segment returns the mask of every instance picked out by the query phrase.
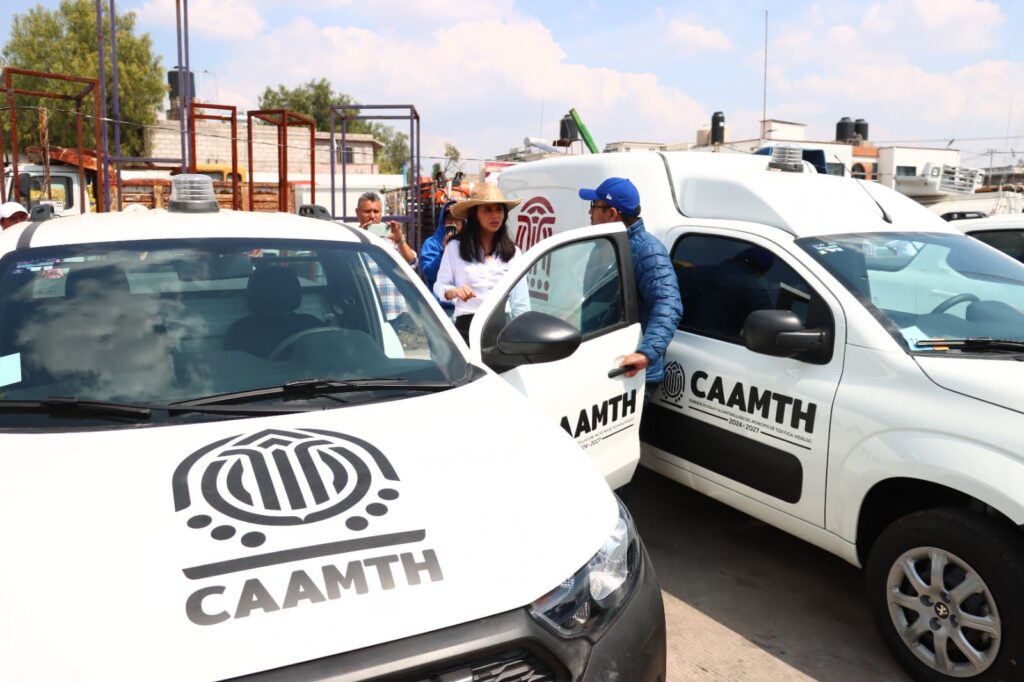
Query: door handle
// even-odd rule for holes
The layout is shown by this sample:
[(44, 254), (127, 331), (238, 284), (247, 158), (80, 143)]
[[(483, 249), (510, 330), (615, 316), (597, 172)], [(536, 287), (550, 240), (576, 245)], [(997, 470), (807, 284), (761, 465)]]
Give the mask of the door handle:
[(631, 365), (623, 365), (609, 370), (608, 374), (608, 378), (614, 378), (622, 375), (629, 371), (636, 369)]

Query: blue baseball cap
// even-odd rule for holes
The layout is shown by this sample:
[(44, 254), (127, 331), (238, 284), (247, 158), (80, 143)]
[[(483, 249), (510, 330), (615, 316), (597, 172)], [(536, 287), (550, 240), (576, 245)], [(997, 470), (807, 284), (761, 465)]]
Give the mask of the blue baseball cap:
[(624, 178), (613, 177), (605, 180), (595, 189), (579, 189), (579, 195), (581, 199), (590, 201), (602, 200), (625, 216), (631, 216), (636, 215), (640, 207), (640, 200), (638, 191), (631, 181)]

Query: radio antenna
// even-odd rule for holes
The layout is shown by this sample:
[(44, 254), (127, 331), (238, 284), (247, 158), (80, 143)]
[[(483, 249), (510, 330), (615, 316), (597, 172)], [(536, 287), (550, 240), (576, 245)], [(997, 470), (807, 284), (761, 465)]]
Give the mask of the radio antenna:
[(857, 179), (853, 177), (852, 171), (848, 168), (838, 156), (837, 154), (832, 154), (836, 160), (851, 177), (856, 183), (869, 197), (876, 205), (882, 214), (882, 218), (886, 223), (893, 224), (892, 219), (881, 204), (860, 182), (856, 182)]

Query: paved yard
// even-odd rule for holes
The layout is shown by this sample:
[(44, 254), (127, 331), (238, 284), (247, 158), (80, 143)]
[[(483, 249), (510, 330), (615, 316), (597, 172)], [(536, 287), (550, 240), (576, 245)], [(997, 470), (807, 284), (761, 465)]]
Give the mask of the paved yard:
[(861, 572), (838, 558), (641, 467), (632, 485), (629, 505), (655, 565), (663, 591), (668, 629), (668, 681), (725, 680), (768, 682), (778, 680), (817, 680), (831, 682), (909, 682), (909, 677), (894, 663), (875, 631), (864, 601)]

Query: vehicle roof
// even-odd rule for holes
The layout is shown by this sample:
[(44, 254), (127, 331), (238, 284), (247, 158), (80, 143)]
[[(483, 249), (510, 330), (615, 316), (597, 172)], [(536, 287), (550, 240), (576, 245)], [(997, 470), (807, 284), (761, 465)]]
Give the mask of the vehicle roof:
[[(905, 196), (877, 183), (815, 173), (777, 172), (768, 168), (769, 156), (685, 151), (681, 152), (615, 153), (566, 157), (525, 163), (502, 172), (502, 185), (522, 196), (531, 188), (595, 187), (605, 178), (614, 176), (631, 178), (640, 191), (642, 212), (648, 230), (655, 232), (700, 220), (721, 220), (745, 222), (777, 228), (796, 238), (854, 232), (882, 232), (903, 231), (958, 232), (937, 215)], [(893, 223), (886, 223), (875, 201), (882, 205)]]
[[(687, 217), (746, 221), (776, 227), (798, 238), (839, 233), (908, 230), (953, 231), (944, 220), (911, 199), (876, 183), (822, 174), (767, 172), (763, 169), (738, 173), (704, 173), (685, 176), (678, 182), (677, 194), (680, 211)], [(885, 222), (879, 204), (893, 222)]]
[[(106, 242), (122, 242), (155, 239), (193, 239), (234, 237), (255, 238), (288, 238), (350, 242), (360, 242), (360, 235), (341, 224), (285, 213), (270, 213), (224, 210), (208, 213), (185, 213), (157, 209), (141, 211), (95, 213), (49, 220), (39, 224), (31, 238), (30, 247)], [(0, 254), (15, 249), (21, 235), (32, 223), (23, 223), (4, 231), (0, 236)]]
[(964, 232), (1024, 229), (1024, 213), (1019, 214), (1014, 214), (991, 216), (983, 218), (958, 220), (950, 224)]

